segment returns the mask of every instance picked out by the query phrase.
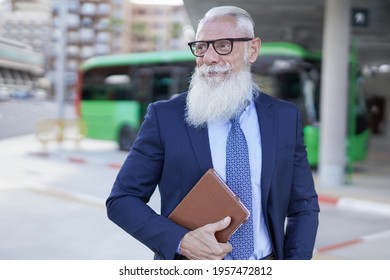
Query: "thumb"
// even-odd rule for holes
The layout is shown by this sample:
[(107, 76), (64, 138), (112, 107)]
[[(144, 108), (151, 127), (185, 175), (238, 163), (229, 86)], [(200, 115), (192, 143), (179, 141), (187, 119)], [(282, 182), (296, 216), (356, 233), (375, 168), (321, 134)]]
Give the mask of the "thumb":
[(228, 227), (231, 221), (231, 217), (228, 216), (216, 222), (211, 224), (209, 224), (210, 228), (213, 232), (216, 232), (224, 229)]

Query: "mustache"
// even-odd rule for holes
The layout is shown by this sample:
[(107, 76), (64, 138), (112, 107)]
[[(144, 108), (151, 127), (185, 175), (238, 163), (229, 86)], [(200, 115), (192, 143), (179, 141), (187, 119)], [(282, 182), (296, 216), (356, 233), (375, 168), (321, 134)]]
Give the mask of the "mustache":
[(206, 65), (204, 64), (196, 68), (196, 71), (198, 75), (204, 76), (212, 74), (226, 74), (232, 71), (232, 67), (230, 64), (218, 65)]

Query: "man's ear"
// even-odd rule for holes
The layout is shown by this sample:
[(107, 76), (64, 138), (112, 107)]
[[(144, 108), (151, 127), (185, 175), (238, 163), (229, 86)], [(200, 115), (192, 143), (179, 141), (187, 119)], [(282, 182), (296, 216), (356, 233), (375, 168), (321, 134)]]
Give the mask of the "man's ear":
[(251, 41), (250, 48), (250, 62), (253, 63), (255, 62), (258, 56), (260, 48), (261, 48), (261, 40), (258, 36)]

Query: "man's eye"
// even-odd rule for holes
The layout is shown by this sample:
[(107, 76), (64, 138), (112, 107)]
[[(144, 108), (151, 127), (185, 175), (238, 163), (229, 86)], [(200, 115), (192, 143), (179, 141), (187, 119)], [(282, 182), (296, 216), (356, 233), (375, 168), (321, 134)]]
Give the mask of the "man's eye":
[(206, 49), (206, 45), (204, 44), (198, 44), (200, 45), (196, 45), (196, 50), (200, 51)]
[(221, 42), (218, 44), (218, 48), (221, 49), (229, 49), (230, 47), (230, 42)]

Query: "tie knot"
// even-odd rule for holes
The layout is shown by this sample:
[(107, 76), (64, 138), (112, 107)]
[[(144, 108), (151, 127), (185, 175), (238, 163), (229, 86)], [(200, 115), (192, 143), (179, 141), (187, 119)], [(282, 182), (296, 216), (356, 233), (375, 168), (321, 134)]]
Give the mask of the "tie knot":
[(242, 114), (245, 111), (243, 110), (241, 111), (233, 117), (230, 120), (230, 121), (232, 124), (233, 125), (239, 125), (240, 123), (240, 118)]

